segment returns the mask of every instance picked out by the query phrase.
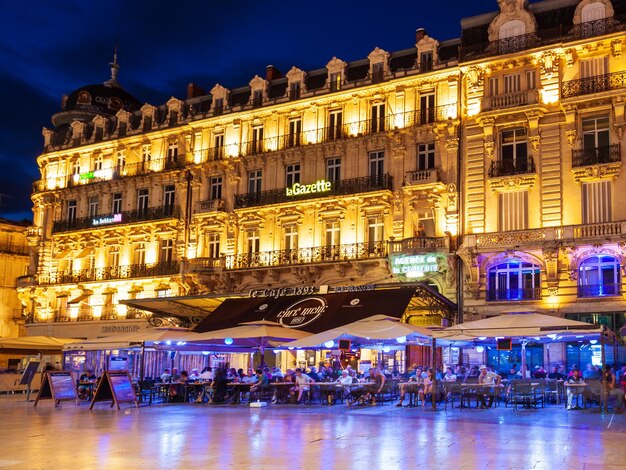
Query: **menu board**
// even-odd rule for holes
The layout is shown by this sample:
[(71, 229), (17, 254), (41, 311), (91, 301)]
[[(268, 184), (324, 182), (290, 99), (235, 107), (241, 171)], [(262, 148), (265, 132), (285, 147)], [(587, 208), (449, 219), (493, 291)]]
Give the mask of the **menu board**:
[(26, 385), (30, 386), (31, 383), (40, 365), (40, 361), (30, 361), (27, 366), (23, 373), (19, 383), (21, 385)]
[(45, 373), (34, 405), (36, 407), (40, 399), (53, 399), (56, 407), (61, 401), (73, 400), (78, 403), (76, 384), (71, 371), (50, 371)]
[(128, 371), (107, 371), (104, 376), (100, 381), (94, 395), (90, 408), (92, 409), (96, 402), (105, 401), (111, 401), (111, 407), (116, 406), (119, 411), (120, 407), (119, 404), (125, 402), (131, 402), (138, 406), (138, 403), (134, 388)]
[(111, 356), (110, 359), (109, 370), (122, 371), (127, 370), (127, 366), (128, 358), (125, 356)]

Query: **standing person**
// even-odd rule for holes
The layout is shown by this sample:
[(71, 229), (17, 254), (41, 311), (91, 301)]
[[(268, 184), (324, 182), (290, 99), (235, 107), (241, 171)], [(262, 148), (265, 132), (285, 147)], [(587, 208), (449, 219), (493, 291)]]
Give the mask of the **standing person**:
[[(480, 408), (483, 409), (491, 407), (493, 403), (495, 395), (495, 387), (500, 385), (501, 377), (493, 372), (489, 371), (485, 365), (481, 365), (480, 368), (480, 374), (478, 379), (478, 383), (484, 385), (479, 391), (477, 395), (477, 400), (481, 403)], [(486, 394), (489, 398), (489, 402), (487, 406), (485, 398)]]

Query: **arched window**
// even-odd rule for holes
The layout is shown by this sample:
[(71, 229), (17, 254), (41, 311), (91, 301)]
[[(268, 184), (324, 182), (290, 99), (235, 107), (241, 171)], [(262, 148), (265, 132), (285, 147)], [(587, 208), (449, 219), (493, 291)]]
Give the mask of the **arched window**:
[(525, 300), (538, 299), (541, 297), (541, 271), (539, 266), (531, 263), (515, 259), (511, 259), (491, 267), (488, 271), (488, 284), (487, 301), (494, 301)]
[(525, 24), (520, 20), (510, 20), (505, 23), (500, 27), (499, 32), (499, 39), (506, 39), (518, 36), (524, 35), (526, 31)]
[(621, 286), (620, 265), (619, 260), (612, 256), (604, 255), (596, 255), (586, 259), (579, 264), (578, 293), (578, 297), (589, 297), (619, 295), (621, 292)]
[(604, 5), (600, 2), (597, 2), (586, 5), (582, 10), (581, 15), (581, 19), (583, 23), (604, 19), (606, 16), (606, 10)]

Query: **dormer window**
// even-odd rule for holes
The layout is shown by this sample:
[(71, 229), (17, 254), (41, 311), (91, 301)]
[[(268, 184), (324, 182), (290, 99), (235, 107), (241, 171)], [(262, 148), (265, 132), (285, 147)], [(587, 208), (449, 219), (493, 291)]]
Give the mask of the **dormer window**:
[(219, 98), (214, 101), (213, 108), (213, 113), (215, 116), (223, 114), (224, 106), (224, 102), (223, 98)]
[(254, 90), (252, 98), (252, 101), (253, 107), (261, 107), (263, 102), (263, 91), (261, 90)]
[(594, 2), (596, 3), (591, 3), (582, 8), (581, 17), (583, 23), (586, 23), (599, 20), (606, 18), (606, 10), (605, 5), (601, 2)]
[(329, 87), (330, 91), (337, 91), (341, 89), (342, 76), (343, 75), (339, 72), (335, 73), (331, 73), (330, 76)]
[(383, 81), (384, 77), (384, 65), (381, 61), (372, 65), (372, 74), (371, 78), (373, 83), (375, 83)]
[(433, 66), (433, 51), (424, 51), (426, 52), (421, 52), (419, 66), (421, 71), (423, 72), (432, 70)]
[(290, 83), (289, 90), (289, 99), (292, 100), (299, 99), (301, 94), (301, 82), (297, 81), (299, 82), (294, 82)]

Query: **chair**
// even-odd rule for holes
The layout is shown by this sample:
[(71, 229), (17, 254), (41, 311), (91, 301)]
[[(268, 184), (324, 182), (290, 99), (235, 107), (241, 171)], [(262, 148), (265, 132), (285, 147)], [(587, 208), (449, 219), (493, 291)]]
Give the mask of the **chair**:
[(140, 403), (144, 403), (145, 400), (148, 399), (148, 404), (151, 405), (153, 400), (154, 392), (154, 380), (140, 380), (138, 383), (137, 390), (138, 398)]
[(447, 406), (450, 402), (453, 410), (454, 408), (454, 403), (456, 398), (461, 402), (462, 392), (462, 384), (455, 382), (445, 382), (444, 385), (445, 394), (444, 397), (444, 411), (447, 411)]
[(521, 404), (523, 408), (536, 408), (539, 403), (541, 403), (543, 408), (544, 404), (543, 395), (538, 385), (527, 381), (513, 381), (511, 384), (511, 391), (510, 402), (513, 406), (514, 410), (517, 410), (519, 405)]
[(549, 400), (553, 403), (560, 404), (560, 398), (557, 380), (547, 379), (544, 382), (544, 389), (543, 387), (544, 395), (544, 399)]

